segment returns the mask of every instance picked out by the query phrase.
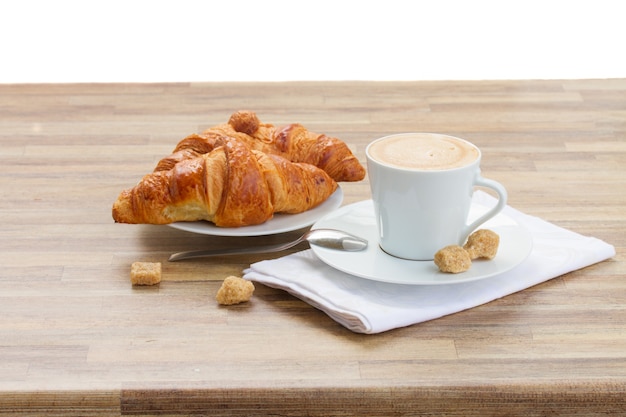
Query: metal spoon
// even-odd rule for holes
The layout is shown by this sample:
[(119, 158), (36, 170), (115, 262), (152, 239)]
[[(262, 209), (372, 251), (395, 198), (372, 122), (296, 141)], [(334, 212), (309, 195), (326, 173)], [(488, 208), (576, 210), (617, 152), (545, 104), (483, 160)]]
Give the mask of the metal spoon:
[(359, 251), (365, 249), (368, 244), (367, 240), (361, 238), (342, 231), (331, 229), (312, 229), (293, 241), (281, 244), (256, 246), (244, 248), (237, 248), (193, 251), (181, 252), (173, 254), (169, 257), (169, 261), (177, 261), (185, 259), (226, 255), (245, 254), (279, 252), (290, 248), (306, 240), (311, 244), (327, 248), (348, 251)]

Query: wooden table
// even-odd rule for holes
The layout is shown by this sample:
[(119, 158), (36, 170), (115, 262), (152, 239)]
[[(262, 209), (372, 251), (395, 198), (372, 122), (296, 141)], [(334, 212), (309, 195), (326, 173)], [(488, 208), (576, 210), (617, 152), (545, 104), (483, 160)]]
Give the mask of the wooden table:
[[(231, 415), (441, 415), (464, 416), (507, 415), (626, 415), (626, 79), (613, 80), (370, 83), (366, 82), (23, 85), (0, 85), (0, 415)], [(168, 264), (169, 253), (209, 246), (237, 245), (241, 238), (211, 238), (162, 226), (114, 224), (110, 208), (118, 193), (138, 181), (186, 135), (226, 121), (232, 111), (254, 109), (262, 121), (278, 124), (299, 122), (314, 131), (343, 138), (363, 163), (366, 143), (385, 134), (409, 131), (434, 131), (461, 136), (474, 142), (484, 150), (483, 174), (506, 185), (511, 206), (577, 232), (602, 239), (616, 246), (616, 257), (482, 306), (425, 323), (374, 335), (354, 334), (312, 307), (286, 293), (259, 285), (250, 303), (220, 308), (213, 299), (222, 279), (269, 255), (239, 256)], [(132, 261), (162, 261), (164, 282), (155, 287), (133, 288), (128, 277)], [(367, 180), (343, 185), (346, 204), (370, 198)], [(244, 243), (279, 242), (295, 235), (244, 239)]]

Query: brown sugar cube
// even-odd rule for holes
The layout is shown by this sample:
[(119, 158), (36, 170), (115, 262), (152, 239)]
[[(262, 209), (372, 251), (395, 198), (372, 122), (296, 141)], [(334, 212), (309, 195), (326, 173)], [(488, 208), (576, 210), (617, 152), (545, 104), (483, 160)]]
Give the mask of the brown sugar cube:
[(131, 266), (131, 273), (130, 273), (132, 285), (153, 285), (157, 284), (161, 282), (161, 263), (141, 262), (134, 262)]
[(459, 246), (455, 245), (451, 245), (445, 247), (437, 252), (434, 258), (434, 262), (442, 272), (453, 273), (458, 273), (466, 271), (471, 267), (471, 260), (469, 255), (466, 250)]
[(476, 231), (470, 235), (464, 247), (464, 249), (468, 252), (471, 260), (480, 258), (493, 259), (496, 255), (499, 244), (499, 235), (492, 231), (486, 229), (482, 229)]
[(233, 305), (249, 301), (255, 289), (253, 283), (245, 279), (233, 276), (228, 276), (223, 282), (216, 295), (216, 299), (220, 305)]

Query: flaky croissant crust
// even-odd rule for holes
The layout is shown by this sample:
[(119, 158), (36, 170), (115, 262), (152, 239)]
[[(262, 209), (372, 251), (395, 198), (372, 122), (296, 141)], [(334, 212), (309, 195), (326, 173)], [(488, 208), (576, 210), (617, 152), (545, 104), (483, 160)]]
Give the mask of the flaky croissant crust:
[(121, 193), (113, 206), (112, 212), (115, 222), (165, 224), (180, 221), (208, 220), (221, 227), (234, 227), (260, 224), (270, 219), (275, 212), (298, 213), (314, 207), (327, 199), (337, 189), (337, 183), (324, 171), (312, 165), (303, 163), (293, 163), (279, 156), (252, 150), (243, 142), (231, 137), (214, 135), (210, 147), (204, 152), (187, 153), (169, 169), (157, 170), (147, 175), (134, 187)]
[(250, 111), (239, 111), (232, 114), (228, 123), (212, 127), (199, 134), (193, 134), (180, 141), (171, 155), (161, 160), (155, 170), (165, 170), (170, 169), (178, 162), (184, 159), (196, 157), (201, 154), (211, 151), (215, 147), (215, 143), (222, 135), (235, 138), (247, 144), (251, 148), (269, 154), (279, 155), (293, 162), (299, 162), (311, 164), (323, 170), (336, 181), (361, 181), (365, 176), (365, 169), (344, 142), (336, 138), (312, 132), (300, 124), (296, 123), (278, 127), (271, 124), (261, 123), (256, 114)]

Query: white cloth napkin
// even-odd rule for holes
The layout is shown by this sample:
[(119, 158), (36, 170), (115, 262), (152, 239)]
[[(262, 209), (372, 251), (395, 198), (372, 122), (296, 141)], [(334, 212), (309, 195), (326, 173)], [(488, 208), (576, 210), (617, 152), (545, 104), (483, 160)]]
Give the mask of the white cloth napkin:
[[(513, 270), (487, 279), (458, 284), (428, 286), (391, 284), (356, 277), (337, 270), (323, 263), (310, 249), (277, 259), (258, 262), (245, 271), (244, 278), (275, 288), (282, 289), (323, 311), (333, 319), (354, 332), (372, 334), (437, 318), (477, 306), (519, 291), (564, 274), (610, 258), (615, 255), (614, 247), (596, 238), (584, 236), (562, 228), (536, 217), (530, 216), (507, 206), (503, 212), (526, 228), (533, 236), (533, 248), (528, 258)], [(487, 206), (494, 205), (494, 198), (478, 190), (474, 195), (474, 202)]]

